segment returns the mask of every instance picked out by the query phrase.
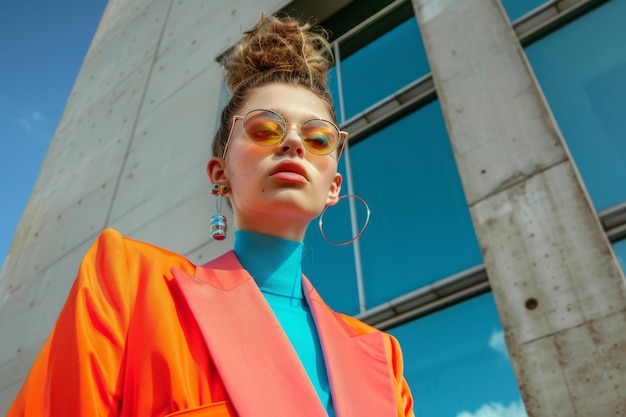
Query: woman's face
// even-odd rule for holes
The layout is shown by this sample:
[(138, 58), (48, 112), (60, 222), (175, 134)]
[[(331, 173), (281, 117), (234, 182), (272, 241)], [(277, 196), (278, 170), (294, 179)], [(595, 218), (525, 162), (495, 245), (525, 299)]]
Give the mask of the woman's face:
[(294, 240), (302, 240), (308, 223), (320, 213), (324, 206), (336, 203), (341, 184), (341, 175), (337, 173), (337, 151), (327, 155), (315, 155), (304, 147), (295, 127), (291, 123), (301, 124), (308, 119), (317, 118), (332, 120), (324, 101), (306, 88), (277, 83), (257, 88), (241, 110), (240, 116), (254, 109), (268, 109), (279, 113), (287, 123), (289, 129), (280, 145), (265, 147), (256, 144), (246, 137), (240, 119), (235, 123), (225, 159), (212, 158), (207, 168), (211, 181), (231, 186), (229, 195), (236, 217), (237, 229), (250, 230)]

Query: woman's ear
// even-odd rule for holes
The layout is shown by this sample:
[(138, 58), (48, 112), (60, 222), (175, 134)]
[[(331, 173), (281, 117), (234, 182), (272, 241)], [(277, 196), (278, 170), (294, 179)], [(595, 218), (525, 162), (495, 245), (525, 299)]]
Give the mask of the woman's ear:
[(331, 184), (326, 203), (327, 206), (331, 206), (336, 204), (341, 190), (342, 178), (341, 173), (336, 173), (334, 178)]
[(225, 162), (222, 158), (212, 157), (207, 164), (207, 175), (209, 179), (212, 184), (217, 183), (221, 184), (226, 183), (227, 179), (225, 172)]

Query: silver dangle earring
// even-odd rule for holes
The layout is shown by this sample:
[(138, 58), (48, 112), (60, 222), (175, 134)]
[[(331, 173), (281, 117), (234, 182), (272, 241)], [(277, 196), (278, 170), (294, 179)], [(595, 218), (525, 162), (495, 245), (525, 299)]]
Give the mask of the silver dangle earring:
[[(343, 199), (348, 198), (352, 198), (359, 201), (364, 205), (366, 212), (366, 216), (365, 223), (355, 236), (348, 240), (343, 242), (339, 242), (331, 240), (327, 237), (323, 230), (323, 217), (327, 210), (331, 206), (326, 206), (321, 213), (319, 219), (318, 226), (321, 234), (324, 239), (329, 243), (335, 245), (341, 246), (349, 244), (353, 242), (360, 237), (365, 230), (369, 222), (371, 213), (370, 209), (366, 201), (361, 197), (353, 194), (349, 194), (338, 197), (337, 203), (338, 202)], [(351, 213), (354, 213), (354, 208), (351, 202)], [(356, 230), (356, 221), (353, 225), (353, 231)]]
[(225, 216), (221, 214), (222, 206), (222, 198), (228, 194), (229, 190), (228, 185), (220, 185), (216, 183), (211, 185), (211, 194), (216, 196), (216, 209), (217, 213), (210, 218), (210, 237), (214, 240), (220, 241), (225, 239), (227, 228), (227, 221)]

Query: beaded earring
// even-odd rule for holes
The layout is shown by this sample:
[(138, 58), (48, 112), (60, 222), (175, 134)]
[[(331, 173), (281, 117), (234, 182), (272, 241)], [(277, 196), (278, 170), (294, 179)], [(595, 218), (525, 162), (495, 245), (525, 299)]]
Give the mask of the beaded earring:
[(210, 237), (214, 240), (220, 241), (225, 239), (227, 228), (227, 221), (225, 216), (221, 214), (222, 204), (222, 198), (228, 194), (229, 190), (228, 185), (220, 185), (216, 183), (211, 185), (211, 194), (216, 196), (216, 209), (217, 213), (210, 218)]

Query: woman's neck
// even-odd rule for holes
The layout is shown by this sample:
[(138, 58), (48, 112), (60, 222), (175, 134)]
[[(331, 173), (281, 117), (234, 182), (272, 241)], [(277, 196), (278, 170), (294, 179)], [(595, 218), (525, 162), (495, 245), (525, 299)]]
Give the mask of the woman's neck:
[(235, 233), (234, 246), (234, 251), (243, 267), (250, 273), (261, 290), (273, 294), (294, 298), (303, 299), (301, 284), (301, 263), (303, 243), (298, 241), (289, 240), (265, 234), (238, 229)]
[(235, 209), (236, 229), (244, 231), (253, 231), (257, 233), (281, 238), (286, 240), (302, 242), (311, 218), (308, 217), (296, 216), (291, 213), (287, 213), (281, 210), (275, 210), (278, 212), (271, 215), (261, 214), (254, 212), (245, 212)]

